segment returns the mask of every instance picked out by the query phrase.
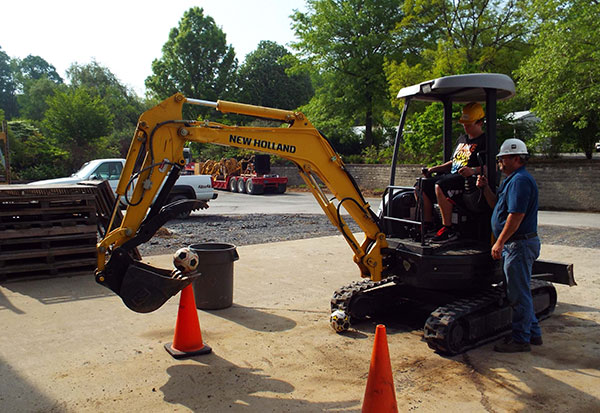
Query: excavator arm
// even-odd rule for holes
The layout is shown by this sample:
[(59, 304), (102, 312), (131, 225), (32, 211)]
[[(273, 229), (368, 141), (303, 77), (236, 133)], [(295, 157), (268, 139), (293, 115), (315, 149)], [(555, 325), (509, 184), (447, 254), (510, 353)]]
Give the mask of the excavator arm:
[[(182, 201), (164, 206), (169, 191), (185, 163), (183, 156), (183, 147), (188, 141), (242, 148), (277, 155), (293, 162), (297, 167), (302, 178), (333, 225), (338, 228), (354, 252), (354, 262), (358, 265), (362, 277), (377, 281), (382, 278), (384, 250), (387, 246), (386, 238), (378, 224), (378, 220), (338, 155), (327, 141), (302, 113), (224, 101), (212, 102), (187, 98), (177, 93), (141, 115), (127, 157), (116, 192), (118, 205), (120, 198), (127, 195), (128, 207), (119, 228), (110, 229), (97, 245), (98, 257), (96, 280), (116, 292), (130, 309), (139, 312), (148, 312), (157, 309), (173, 295), (193, 281), (192, 277), (172, 278), (168, 270), (157, 269), (133, 260), (130, 254), (132, 248), (150, 239), (162, 224), (182, 211), (206, 207), (202, 201)], [(281, 121), (289, 127), (253, 127), (231, 126), (208, 121), (182, 120), (182, 111), (184, 103), (212, 107), (221, 112), (238, 114)], [(364, 232), (365, 239), (359, 243), (346, 224), (339, 210), (343, 207)], [(317, 177), (335, 197), (330, 200), (319, 186)]]

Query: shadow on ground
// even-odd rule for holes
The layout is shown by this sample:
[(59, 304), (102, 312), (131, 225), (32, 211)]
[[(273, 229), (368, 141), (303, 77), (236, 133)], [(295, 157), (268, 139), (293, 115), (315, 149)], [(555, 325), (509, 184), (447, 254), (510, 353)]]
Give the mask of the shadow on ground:
[(236, 412), (307, 412), (348, 411), (355, 406), (357, 412), (360, 406), (360, 399), (338, 402), (313, 402), (306, 400), (294, 398), (290, 396), (295, 389), (290, 383), (264, 374), (259, 369), (240, 367), (214, 354), (194, 358), (197, 364), (174, 365), (168, 368), (169, 380), (160, 388), (165, 402), (177, 405), (181, 404), (196, 412), (215, 412), (219, 411)]
[(236, 323), (252, 330), (264, 332), (280, 332), (290, 330), (296, 326), (296, 322), (289, 318), (274, 314), (263, 309), (243, 306), (234, 303), (231, 307), (219, 310), (204, 310), (215, 316), (223, 318)]
[[(32, 280), (16, 280), (8, 282), (2, 284), (2, 287), (15, 293), (31, 297), (46, 305), (76, 301), (96, 299), (116, 295), (107, 288), (101, 286), (95, 282), (93, 274), (87, 276), (62, 277)], [(4, 308), (9, 309), (19, 314), (23, 314), (22, 309), (19, 309), (12, 305), (8, 297), (0, 293), (0, 309)]]

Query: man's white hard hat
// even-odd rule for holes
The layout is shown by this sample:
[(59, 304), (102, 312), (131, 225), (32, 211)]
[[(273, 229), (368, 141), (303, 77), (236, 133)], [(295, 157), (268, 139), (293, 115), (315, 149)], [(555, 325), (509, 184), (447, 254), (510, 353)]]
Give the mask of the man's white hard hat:
[(506, 155), (528, 155), (528, 151), (526, 146), (524, 142), (518, 139), (514, 138), (510, 138), (503, 142), (497, 155), (498, 157)]

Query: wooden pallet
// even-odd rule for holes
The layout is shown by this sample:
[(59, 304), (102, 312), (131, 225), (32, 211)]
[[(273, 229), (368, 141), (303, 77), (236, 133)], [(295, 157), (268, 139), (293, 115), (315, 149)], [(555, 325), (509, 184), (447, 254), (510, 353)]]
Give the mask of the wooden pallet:
[(96, 264), (96, 231), (87, 233), (27, 238), (18, 238), (7, 240), (0, 240), (0, 279), (12, 279), (26, 277), (62, 276), (80, 274), (93, 274)]
[[(96, 245), (99, 233), (103, 235), (108, 224), (105, 217), (112, 212), (112, 208), (105, 199), (113, 195), (108, 183), (96, 183), (92, 185), (77, 185), (43, 186), (21, 185), (0, 186), (0, 281), (29, 278), (68, 276), (82, 274), (92, 275), (96, 266)], [(123, 219), (121, 214), (118, 219)]]

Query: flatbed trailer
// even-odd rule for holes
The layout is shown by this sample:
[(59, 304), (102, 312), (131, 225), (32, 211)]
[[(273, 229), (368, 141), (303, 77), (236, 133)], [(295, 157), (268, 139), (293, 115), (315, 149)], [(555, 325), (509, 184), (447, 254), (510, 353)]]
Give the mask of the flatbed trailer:
[(264, 194), (262, 193), (269, 192), (282, 194), (286, 191), (288, 179), (287, 177), (281, 177), (275, 174), (260, 175), (252, 174), (243, 174), (236, 176), (228, 176), (222, 179), (214, 178), (212, 180), (212, 185), (214, 189), (228, 190), (232, 192), (245, 193), (253, 195)]

